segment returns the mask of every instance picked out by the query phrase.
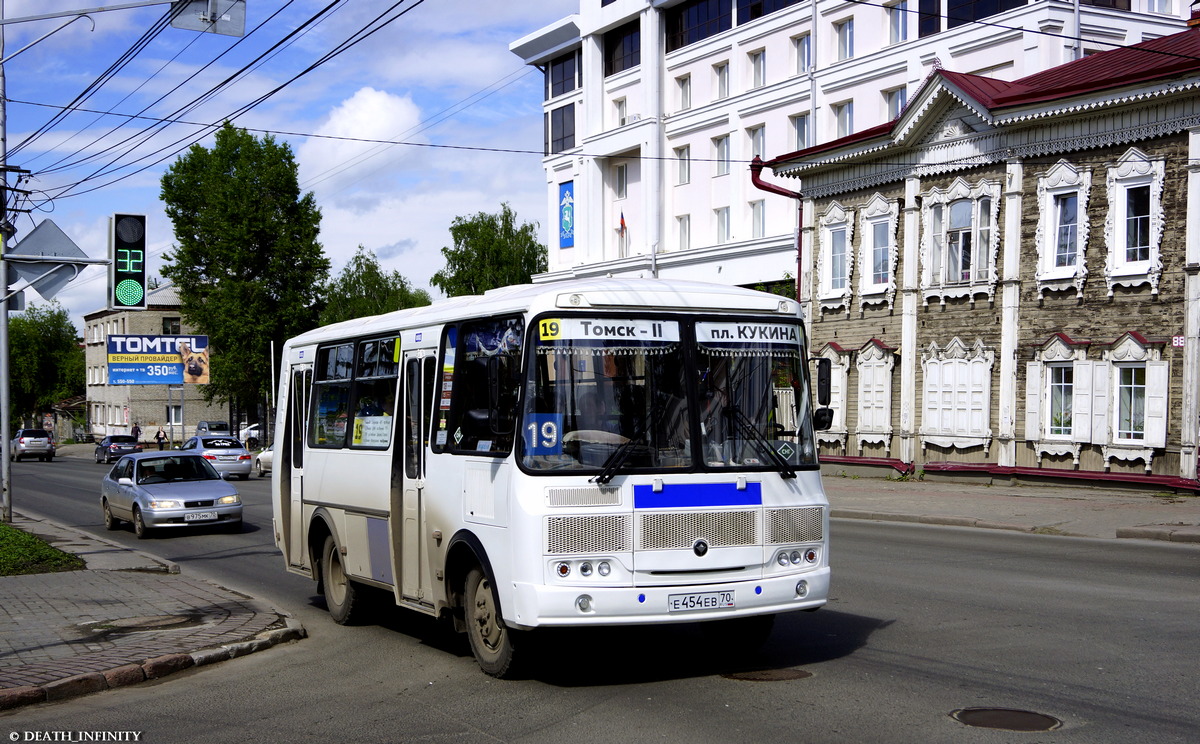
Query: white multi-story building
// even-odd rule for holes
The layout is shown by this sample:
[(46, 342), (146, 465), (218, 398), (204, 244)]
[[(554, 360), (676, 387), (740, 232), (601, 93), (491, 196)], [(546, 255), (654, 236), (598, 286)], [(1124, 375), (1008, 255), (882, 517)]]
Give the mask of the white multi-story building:
[(580, 11), (510, 44), (511, 51), (545, 72), (545, 166), (550, 230), (548, 271), (535, 281), (607, 274), (694, 278), (739, 285), (782, 282), (797, 275), (797, 202), (755, 188), (747, 172), (756, 154), (764, 160), (879, 126), (894, 120), (929, 73), (938, 67), (1011, 81), (1097, 51), (1133, 44), (1180, 31), (1189, 13), (1182, 0), (909, 0), (862, 2), (834, 0), (580, 0)]

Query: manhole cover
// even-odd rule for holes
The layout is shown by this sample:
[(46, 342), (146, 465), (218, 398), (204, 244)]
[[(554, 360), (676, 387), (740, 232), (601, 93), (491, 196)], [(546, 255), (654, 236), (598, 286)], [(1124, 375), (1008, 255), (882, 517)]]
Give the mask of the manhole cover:
[(796, 669), (771, 669), (723, 674), (724, 678), (741, 681), (762, 681), (766, 682), (805, 679), (813, 676), (812, 673)]
[(1061, 721), (1051, 716), (1030, 711), (1000, 708), (967, 708), (953, 711), (950, 716), (967, 726), (1023, 732), (1041, 732), (1054, 730), (1063, 725)]

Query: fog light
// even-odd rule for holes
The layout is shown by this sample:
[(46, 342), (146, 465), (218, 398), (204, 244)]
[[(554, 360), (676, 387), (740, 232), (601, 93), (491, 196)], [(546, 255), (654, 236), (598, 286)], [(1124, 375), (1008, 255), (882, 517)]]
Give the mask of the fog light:
[(790, 560), (792, 564), (797, 565), (802, 562), (802, 557), (800, 551), (795, 550), (790, 553)]
[(592, 564), (588, 562), (584, 562), (580, 567), (580, 571), (581, 575), (586, 577), (591, 575), (593, 571)]
[(604, 577), (608, 576), (611, 572), (611, 565), (607, 562), (601, 562), (597, 568), (599, 575)]
[(588, 595), (582, 595), (577, 598), (575, 603), (579, 611), (586, 613), (592, 611), (592, 598)]
[(781, 566), (786, 568), (789, 564), (789, 558), (787, 553), (780, 553), (777, 557), (777, 563)]
[(558, 576), (564, 578), (570, 575), (571, 569), (570, 564), (566, 562), (561, 562), (556, 565), (555, 570)]
[(807, 580), (802, 580), (797, 583), (796, 588), (796, 594), (798, 598), (805, 598), (807, 595), (809, 590)]

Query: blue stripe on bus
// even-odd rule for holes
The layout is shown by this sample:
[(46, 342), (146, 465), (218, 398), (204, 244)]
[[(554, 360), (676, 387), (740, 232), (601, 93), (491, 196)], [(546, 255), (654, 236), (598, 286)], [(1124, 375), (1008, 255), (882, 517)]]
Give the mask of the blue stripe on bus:
[(747, 484), (743, 490), (739, 490), (734, 483), (664, 484), (661, 491), (656, 493), (651, 485), (634, 485), (634, 508), (708, 507), (721, 506), (757, 506), (762, 505), (761, 483), (752, 482)]

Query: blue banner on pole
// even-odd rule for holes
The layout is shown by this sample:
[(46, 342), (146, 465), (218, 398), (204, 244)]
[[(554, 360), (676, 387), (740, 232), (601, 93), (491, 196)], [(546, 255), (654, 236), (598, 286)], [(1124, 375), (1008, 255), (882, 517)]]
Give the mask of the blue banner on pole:
[(560, 184), (559, 205), (559, 248), (566, 248), (573, 247), (574, 243), (575, 218), (574, 211), (573, 180)]

